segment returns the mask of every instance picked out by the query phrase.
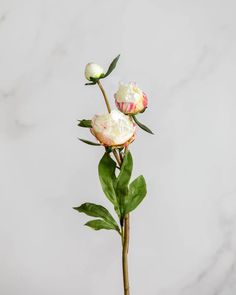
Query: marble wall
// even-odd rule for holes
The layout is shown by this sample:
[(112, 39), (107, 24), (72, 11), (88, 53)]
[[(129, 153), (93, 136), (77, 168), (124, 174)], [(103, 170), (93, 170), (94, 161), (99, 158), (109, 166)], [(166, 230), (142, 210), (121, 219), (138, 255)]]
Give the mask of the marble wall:
[(143, 114), (142, 121), (155, 131), (155, 137), (140, 131), (132, 148), (135, 164), (135, 175), (144, 174), (148, 184), (148, 196), (138, 210), (132, 214), (132, 228), (130, 250), (130, 270), (132, 295), (236, 295), (236, 82), (236, 4), (234, 0), (130, 0), (126, 1), (90, 0), (0, 0), (0, 208), (0, 295), (98, 295), (103, 294), (122, 295), (122, 285), (120, 253), (121, 247), (118, 235), (111, 232), (94, 232), (82, 226), (87, 218), (73, 211), (72, 207), (87, 201), (99, 203), (112, 208), (103, 195), (97, 177), (97, 164), (103, 152), (100, 148), (90, 147), (79, 142), (76, 137), (90, 138), (86, 131), (76, 127), (77, 119), (90, 117), (105, 110), (101, 95), (96, 87), (84, 87), (84, 67), (87, 62), (94, 61), (107, 67), (112, 58), (121, 53), (118, 69), (103, 83), (111, 99), (119, 81), (136, 81), (149, 97), (149, 109)]

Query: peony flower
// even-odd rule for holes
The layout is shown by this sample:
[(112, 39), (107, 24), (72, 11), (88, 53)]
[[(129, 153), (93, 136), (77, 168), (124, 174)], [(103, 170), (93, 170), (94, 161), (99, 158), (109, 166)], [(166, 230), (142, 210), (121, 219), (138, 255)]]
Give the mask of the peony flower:
[(96, 79), (102, 77), (100, 76), (104, 75), (104, 69), (100, 66), (94, 63), (89, 63), (86, 65), (85, 72), (85, 76), (87, 80), (91, 81), (91, 77), (92, 78)]
[(130, 117), (125, 115), (117, 110), (110, 111), (112, 112), (101, 115), (95, 115), (92, 120), (92, 126), (91, 131), (93, 135), (97, 138), (99, 142), (105, 146), (117, 146), (115, 147), (127, 146), (134, 140), (135, 136), (136, 125), (135, 125)]
[(131, 82), (127, 84), (122, 84), (120, 83), (118, 91), (114, 95), (117, 108), (122, 112), (125, 114), (129, 114), (130, 115), (139, 113), (145, 110), (147, 106), (148, 103), (147, 98), (144, 92), (136, 86), (136, 84), (132, 82)]

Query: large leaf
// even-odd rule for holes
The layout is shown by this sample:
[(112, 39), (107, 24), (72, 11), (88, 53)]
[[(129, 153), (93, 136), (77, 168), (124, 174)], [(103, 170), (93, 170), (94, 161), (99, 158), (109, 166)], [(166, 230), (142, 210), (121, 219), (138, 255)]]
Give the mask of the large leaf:
[(115, 188), (114, 186), (116, 181), (116, 177), (115, 173), (116, 167), (116, 163), (110, 156), (106, 151), (99, 163), (98, 168), (99, 177), (103, 191), (107, 197), (113, 204), (118, 215), (119, 215), (119, 205), (117, 199)]
[(120, 56), (119, 54), (115, 59), (114, 58), (110, 65), (106, 73), (105, 74), (102, 78), (104, 78), (111, 74), (111, 73), (115, 68), (117, 63)]
[(129, 188), (129, 192), (127, 197), (125, 200), (125, 214), (126, 214), (134, 210), (142, 201), (146, 195), (147, 191), (146, 187), (146, 183), (144, 178), (142, 175), (138, 177), (130, 184)]
[(122, 217), (123, 217), (124, 213), (124, 206), (125, 198), (127, 197), (128, 193), (128, 187), (132, 172), (133, 167), (133, 163), (132, 156), (130, 152), (131, 151), (126, 151), (121, 168), (119, 175), (118, 175), (115, 188), (119, 204)]
[(92, 121), (91, 120), (83, 119), (84, 120), (79, 120), (79, 124), (78, 125), (79, 127), (92, 128)]
[(97, 146), (101, 146), (101, 144), (89, 141), (90, 140), (84, 140), (86, 139), (77, 138), (84, 143), (89, 144), (87, 145)]
[(147, 132), (151, 134), (154, 134), (150, 129), (139, 121), (138, 120), (136, 116), (134, 115), (132, 115), (133, 118), (136, 124), (142, 129)]
[(84, 224), (89, 227), (90, 227), (95, 230), (99, 230), (103, 229), (110, 230), (116, 230), (117, 232), (117, 228), (113, 225), (105, 221), (100, 219), (95, 219), (97, 220), (92, 220)]
[(117, 225), (116, 222), (112, 216), (106, 208), (100, 205), (95, 204), (91, 203), (85, 203), (78, 207), (73, 208), (78, 211), (86, 214), (90, 216), (97, 217), (99, 217), (105, 220), (106, 221), (113, 223), (115, 225)]

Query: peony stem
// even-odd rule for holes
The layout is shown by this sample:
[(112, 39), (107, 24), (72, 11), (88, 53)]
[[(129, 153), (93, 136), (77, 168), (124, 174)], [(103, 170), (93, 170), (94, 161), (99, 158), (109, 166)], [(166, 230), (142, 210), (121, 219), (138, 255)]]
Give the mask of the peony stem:
[[(104, 89), (99, 79), (97, 82), (97, 83), (102, 93), (103, 94), (107, 109), (109, 113), (111, 112), (111, 108), (109, 103), (108, 98)], [(114, 148), (113, 150), (113, 154), (116, 159), (116, 160), (119, 165), (120, 167), (122, 163), (122, 162), (120, 157), (116, 150)]]
[(118, 154), (116, 149), (113, 149), (113, 152), (114, 156), (116, 159), (119, 166), (120, 168), (122, 164), (122, 158), (121, 160), (120, 154)]
[(109, 102), (107, 96), (103, 87), (99, 79), (97, 82), (97, 83), (104, 97), (107, 108), (109, 113), (111, 112), (111, 110)]
[(130, 219), (129, 214), (127, 214), (124, 219), (124, 225), (123, 236), (123, 240), (122, 259), (123, 277), (124, 291), (124, 295), (130, 295), (129, 281), (128, 266), (128, 252), (129, 244), (130, 226)]
[[(124, 218), (122, 227), (121, 231), (122, 245), (122, 259), (123, 279), (124, 291), (124, 295), (130, 295), (129, 279), (128, 270), (128, 250), (129, 246), (130, 228), (130, 218), (128, 213)], [(110, 105), (108, 99), (108, 98), (102, 85), (100, 81), (98, 79), (97, 83), (104, 97), (107, 109), (110, 114), (111, 111)], [(120, 152), (118, 153), (116, 149), (113, 149), (113, 154), (120, 168), (121, 168), (123, 160), (122, 154)]]
[[(126, 214), (124, 220), (123, 218), (123, 223), (121, 232), (122, 236), (122, 263), (123, 275), (124, 295), (130, 295), (129, 279), (128, 266), (128, 252), (129, 248), (130, 230), (130, 215), (128, 214)], [(121, 163), (123, 162), (123, 158), (121, 153), (119, 153), (121, 161)]]

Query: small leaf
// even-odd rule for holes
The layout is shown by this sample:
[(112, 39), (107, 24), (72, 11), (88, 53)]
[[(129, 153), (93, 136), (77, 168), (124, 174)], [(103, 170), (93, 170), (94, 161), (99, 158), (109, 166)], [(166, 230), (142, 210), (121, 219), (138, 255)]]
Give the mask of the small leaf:
[(86, 86), (93, 85), (97, 84), (95, 83), (97, 82), (91, 82), (89, 83), (85, 83)]
[(97, 220), (92, 220), (86, 223), (85, 222), (85, 226), (91, 227), (93, 229), (97, 231), (98, 230), (104, 229), (109, 230), (114, 230), (118, 231), (117, 230), (112, 224), (106, 222), (106, 221), (99, 219), (95, 219)]
[(78, 126), (88, 128), (92, 128), (92, 121), (90, 120), (82, 119), (84, 120), (79, 120), (79, 122)]
[(151, 134), (154, 134), (149, 128), (140, 122), (138, 120), (135, 115), (132, 115), (133, 118), (136, 124), (142, 129), (147, 132)]
[(89, 145), (96, 146), (101, 146), (101, 144), (92, 142), (91, 141), (79, 138), (78, 137), (79, 140)]
[(142, 175), (138, 177), (130, 184), (129, 188), (129, 192), (127, 197), (125, 200), (125, 214), (126, 214), (134, 210), (142, 201), (146, 195), (147, 191), (146, 187), (146, 183), (144, 178)]
[(120, 56), (119, 54), (111, 63), (107, 71), (103, 77), (100, 78), (104, 78), (111, 74), (111, 73), (115, 68)]
[(97, 217), (104, 219), (107, 222), (111, 224), (116, 227), (118, 227), (118, 226), (115, 220), (106, 208), (100, 205), (95, 204), (91, 203), (85, 203), (81, 205), (82, 206), (72, 208), (79, 212), (81, 212), (87, 214), (88, 216)]
[(120, 213), (119, 210), (119, 206), (115, 190), (114, 185), (116, 181), (116, 177), (115, 173), (116, 167), (116, 163), (110, 156), (106, 151), (99, 163), (98, 168), (99, 177), (100, 181), (103, 191), (107, 197), (113, 204), (118, 215), (118, 217)]
[(124, 206), (125, 198), (127, 197), (128, 193), (128, 187), (132, 172), (133, 167), (133, 163), (132, 156), (130, 152), (131, 151), (126, 151), (121, 168), (119, 175), (118, 175), (115, 188), (118, 200), (121, 213), (122, 218), (123, 217), (124, 211)]

